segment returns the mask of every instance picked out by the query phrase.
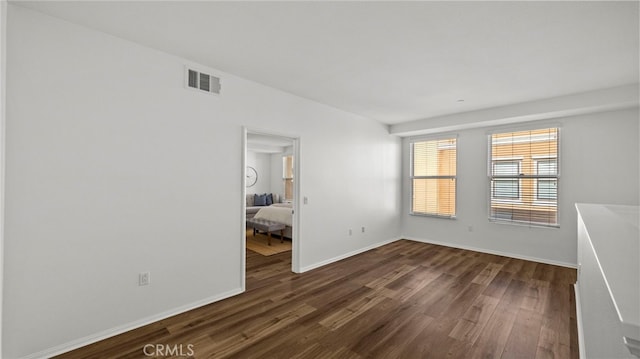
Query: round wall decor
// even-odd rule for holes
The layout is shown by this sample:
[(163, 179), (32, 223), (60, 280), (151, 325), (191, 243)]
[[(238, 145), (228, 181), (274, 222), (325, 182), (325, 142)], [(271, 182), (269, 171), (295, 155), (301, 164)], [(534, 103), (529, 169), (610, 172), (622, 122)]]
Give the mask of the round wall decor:
[(258, 177), (257, 171), (252, 167), (251, 166), (247, 166), (246, 171), (246, 187), (251, 187), (255, 185), (257, 181)]

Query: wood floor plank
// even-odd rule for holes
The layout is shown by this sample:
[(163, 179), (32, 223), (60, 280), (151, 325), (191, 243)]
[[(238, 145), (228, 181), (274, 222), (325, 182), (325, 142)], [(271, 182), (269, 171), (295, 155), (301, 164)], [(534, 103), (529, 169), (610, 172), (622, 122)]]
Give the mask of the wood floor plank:
[(386, 315), (395, 308), (395, 304), (393, 300), (386, 298), (377, 305), (370, 308), (361, 314), (346, 323), (338, 330), (333, 330), (319, 341), (328, 346), (335, 346), (348, 348), (352, 351), (361, 354), (363, 346), (358, 347), (358, 343), (365, 344), (360, 341), (364, 339), (366, 343), (369, 336), (379, 331), (394, 330), (391, 326), (399, 323), (389, 323), (385, 327), (384, 323), (390, 318)]
[(407, 302), (411, 303), (418, 308), (422, 308), (422, 312), (428, 310), (430, 305), (439, 301), (442, 296), (445, 292), (444, 291), (455, 283), (455, 277), (445, 273), (442, 273), (427, 285), (407, 299)]
[(240, 350), (244, 347), (252, 345), (256, 341), (275, 334), (279, 331), (303, 316), (314, 311), (316, 309), (303, 303), (280, 315), (274, 318), (270, 318), (266, 321), (260, 321), (256, 322), (251, 325), (242, 325), (239, 331), (235, 331), (234, 335), (224, 335), (210, 336), (215, 344), (215, 350), (210, 353), (213, 357), (223, 357)]
[(425, 267), (419, 266), (413, 271), (402, 278), (400, 278), (388, 284), (385, 288), (394, 290), (395, 294), (394, 298), (400, 302), (404, 302), (406, 301), (432, 282), (442, 274), (440, 273)]
[(381, 302), (388, 299), (386, 296), (377, 293), (373, 295), (363, 297), (353, 302), (348, 304), (348, 306), (336, 312), (322, 320), (318, 323), (332, 330), (335, 330), (341, 327), (377, 305)]
[(504, 265), (502, 269), (503, 271), (515, 274), (522, 270), (523, 265), (524, 267), (525, 261), (514, 258), (510, 258)]
[(532, 279), (536, 270), (538, 266), (538, 263), (527, 261), (522, 261), (524, 262), (522, 267), (514, 274), (514, 278), (522, 280), (528, 280)]
[(388, 337), (380, 342), (378, 345), (370, 349), (366, 357), (371, 358), (402, 358), (404, 349), (412, 344), (415, 338), (426, 330), (426, 329), (435, 319), (422, 314), (418, 314), (413, 316), (409, 321)]
[[(356, 339), (352, 341), (351, 347), (353, 351), (362, 355), (367, 355), (378, 350), (379, 347), (385, 345), (386, 342), (405, 326), (410, 325), (411, 321), (415, 318), (415, 314), (410, 305), (402, 305), (383, 312), (376, 311), (372, 314), (378, 316), (378, 320), (368, 329), (368, 334)], [(427, 319), (431, 320), (432, 318)]]
[[(478, 285), (472, 285), (470, 282), (484, 266), (480, 263), (469, 270), (468, 274), (455, 278), (450, 285), (441, 292), (436, 301), (430, 302), (427, 307), (424, 313), (433, 317), (438, 317), (441, 315), (457, 318), (459, 315), (456, 313), (452, 314), (448, 312), (449, 308), (454, 311), (462, 309), (465, 304), (470, 304), (473, 299), (471, 296), (477, 296), (484, 288)], [(471, 286), (470, 291), (468, 291), (469, 286)]]
[(411, 272), (418, 267), (415, 266), (403, 265), (398, 268), (391, 271), (379, 277), (364, 285), (373, 289), (378, 289), (383, 287), (397, 279), (404, 277), (407, 273)]
[(461, 359), (465, 359), (468, 357), (468, 353), (471, 351), (472, 345), (468, 342), (456, 340), (450, 337), (444, 337), (440, 342), (440, 344), (433, 349), (430, 354), (430, 357), (435, 358)]
[(472, 284), (473, 283), (484, 286), (488, 285), (495, 277), (499, 273), (503, 266), (503, 264), (495, 263), (488, 263), (488, 265), (472, 280)]
[[(369, 288), (360, 286), (355, 290), (334, 299), (334, 300), (326, 302), (321, 306), (317, 307), (317, 310), (299, 321), (300, 325), (320, 324), (322, 321), (326, 321), (328, 317), (335, 316), (337, 312), (344, 310), (349, 305), (360, 299), (364, 298), (373, 291)], [(331, 326), (323, 325), (327, 330), (331, 330)]]
[(456, 324), (455, 320), (444, 317), (435, 318), (416, 336), (412, 342), (405, 346), (401, 354), (400, 358), (434, 358), (436, 357), (435, 353), (442, 349), (441, 345), (447, 337), (447, 333), (451, 331)]
[(529, 357), (537, 351), (537, 346), (542, 324), (542, 314), (537, 312), (521, 308), (518, 313), (501, 357), (506, 359), (511, 358), (516, 359)]
[(574, 287), (576, 270), (500, 256), (405, 240), (401, 240), (302, 274), (292, 274), (290, 252), (266, 257), (247, 250), (245, 293), (180, 314), (64, 354), (59, 358), (145, 358), (143, 347), (148, 344), (179, 346), (192, 345), (194, 358), (391, 358), (461, 358), (484, 357), (525, 358), (578, 358)]
[[(246, 346), (229, 357), (242, 359), (247, 358), (303, 358), (318, 357), (311, 353), (320, 352), (329, 353), (324, 346), (320, 345), (321, 339), (325, 338), (329, 333), (328, 329), (318, 324), (302, 325), (295, 323), (286, 328), (286, 331), (295, 331), (295, 337), (288, 335), (275, 335), (257, 342), (250, 346)], [(309, 353), (309, 348), (313, 348)]]
[(528, 286), (524, 295), (523, 301), (521, 305), (521, 308), (543, 314), (546, 308), (549, 290), (549, 283), (547, 282), (536, 280), (531, 280), (528, 282)]
[(539, 263), (536, 267), (535, 271), (533, 274), (533, 279), (541, 280), (547, 282), (553, 282), (555, 277), (557, 276), (558, 271), (556, 271), (554, 266), (547, 264)]
[(570, 288), (569, 284), (557, 283), (552, 283), (549, 289), (536, 355), (537, 358), (557, 358), (570, 357), (571, 353), (571, 332), (570, 327), (571, 321), (569, 312), (571, 307)]
[(448, 335), (453, 338), (473, 344), (481, 334), (484, 328), (493, 314), (499, 302), (499, 299), (489, 296), (483, 295), (479, 295), (472, 304), (462, 316), (454, 328)]
[(497, 298), (501, 298), (507, 288), (507, 287), (510, 282), (513, 275), (511, 272), (500, 270), (491, 281), (483, 292), (483, 294)]
[(523, 298), (522, 293), (527, 284), (519, 280), (511, 280), (503, 296), (498, 304), (499, 309), (494, 311), (483, 331), (474, 344), (470, 357), (475, 358), (500, 357), (505, 347), (512, 329), (517, 318), (518, 311)]

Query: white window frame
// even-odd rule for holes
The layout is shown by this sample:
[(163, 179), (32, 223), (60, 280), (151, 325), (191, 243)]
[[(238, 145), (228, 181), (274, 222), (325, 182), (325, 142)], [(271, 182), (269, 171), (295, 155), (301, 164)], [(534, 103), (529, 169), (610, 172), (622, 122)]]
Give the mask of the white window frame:
[(538, 171), (538, 163), (542, 161), (548, 161), (555, 160), (556, 166), (556, 175), (548, 179), (556, 181), (556, 194), (555, 203), (553, 200), (543, 199), (538, 198), (538, 183), (539, 177), (534, 180), (533, 194), (534, 192), (533, 205), (545, 206), (557, 203), (558, 199), (558, 189), (559, 185), (558, 176), (558, 161), (557, 156), (533, 156), (534, 167), (537, 175)]
[[(495, 197), (494, 190), (494, 186), (490, 185), (491, 196), (490, 199), (496, 202), (501, 203), (522, 203), (522, 183), (521, 178), (518, 178), (518, 197), (514, 198), (507, 198)], [(517, 162), (518, 166), (518, 172), (520, 172), (522, 167), (522, 163), (523, 157), (519, 156), (514, 157), (504, 157), (491, 160), (492, 171), (493, 169), (494, 162)], [(510, 179), (514, 176), (509, 177), (504, 179)]]
[[(561, 142), (561, 125), (557, 124), (543, 124), (534, 127), (496, 128), (487, 132), (488, 137), (487, 160), (487, 166), (490, 190), (487, 203), (488, 205), (489, 221), (495, 223), (513, 225), (525, 225), (529, 227), (556, 228), (560, 228), (560, 184), (561, 166), (560, 162)], [(552, 177), (557, 181), (556, 196), (556, 201), (536, 201), (537, 195), (537, 181), (534, 181), (534, 200), (532, 204), (534, 206), (538, 205), (542, 206), (555, 205), (556, 211), (556, 224), (550, 224), (495, 218), (490, 216), (492, 201), (499, 203), (514, 203), (514, 201), (505, 201), (497, 200), (493, 197), (491, 181), (492, 175), (492, 136), (496, 134), (525, 131), (532, 131), (554, 127), (557, 131), (556, 143), (557, 141), (557, 151), (555, 155), (531, 156), (535, 163), (536, 175), (521, 175), (521, 179), (531, 178), (535, 179), (538, 178), (537, 171), (537, 160), (556, 159), (556, 175)], [(535, 142), (544, 140), (544, 136), (531, 136), (531, 141), (519, 140), (517, 139), (509, 143)], [(494, 158), (498, 161), (504, 159), (511, 159), (519, 156), (512, 157)]]
[[(409, 214), (415, 216), (430, 217), (448, 219), (456, 219), (457, 212), (458, 188), (457, 176), (458, 170), (457, 152), (458, 138), (458, 134), (443, 134), (436, 136), (425, 136), (410, 138), (409, 143), (409, 179), (410, 185), (409, 198)], [(414, 143), (443, 140), (447, 140), (448, 139), (455, 139), (456, 141), (455, 147), (456, 151), (456, 161), (455, 165), (456, 169), (456, 176), (414, 176)], [(414, 205), (413, 201), (414, 193), (414, 179), (455, 179), (455, 200), (454, 207), (456, 212), (452, 215), (442, 215), (435, 213), (413, 212)]]

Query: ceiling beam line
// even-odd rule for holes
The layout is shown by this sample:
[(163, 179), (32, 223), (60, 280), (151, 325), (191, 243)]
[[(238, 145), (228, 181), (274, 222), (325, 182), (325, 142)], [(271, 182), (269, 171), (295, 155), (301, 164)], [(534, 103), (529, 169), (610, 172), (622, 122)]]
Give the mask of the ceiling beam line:
[(457, 131), (469, 129), (521, 123), (533, 121), (550, 119), (638, 107), (639, 103), (639, 83), (627, 85), (534, 101), (441, 116), (391, 125), (389, 129), (390, 134), (402, 137), (445, 132)]

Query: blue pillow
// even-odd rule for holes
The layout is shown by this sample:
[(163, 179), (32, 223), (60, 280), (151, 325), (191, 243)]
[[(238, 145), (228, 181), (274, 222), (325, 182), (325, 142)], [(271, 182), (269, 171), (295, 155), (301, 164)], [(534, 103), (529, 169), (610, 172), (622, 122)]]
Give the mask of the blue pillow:
[(273, 204), (273, 197), (272, 193), (268, 193), (270, 194), (266, 195), (266, 205), (269, 206)]
[(254, 206), (266, 206), (267, 197), (266, 194), (258, 195), (259, 194), (254, 194)]

